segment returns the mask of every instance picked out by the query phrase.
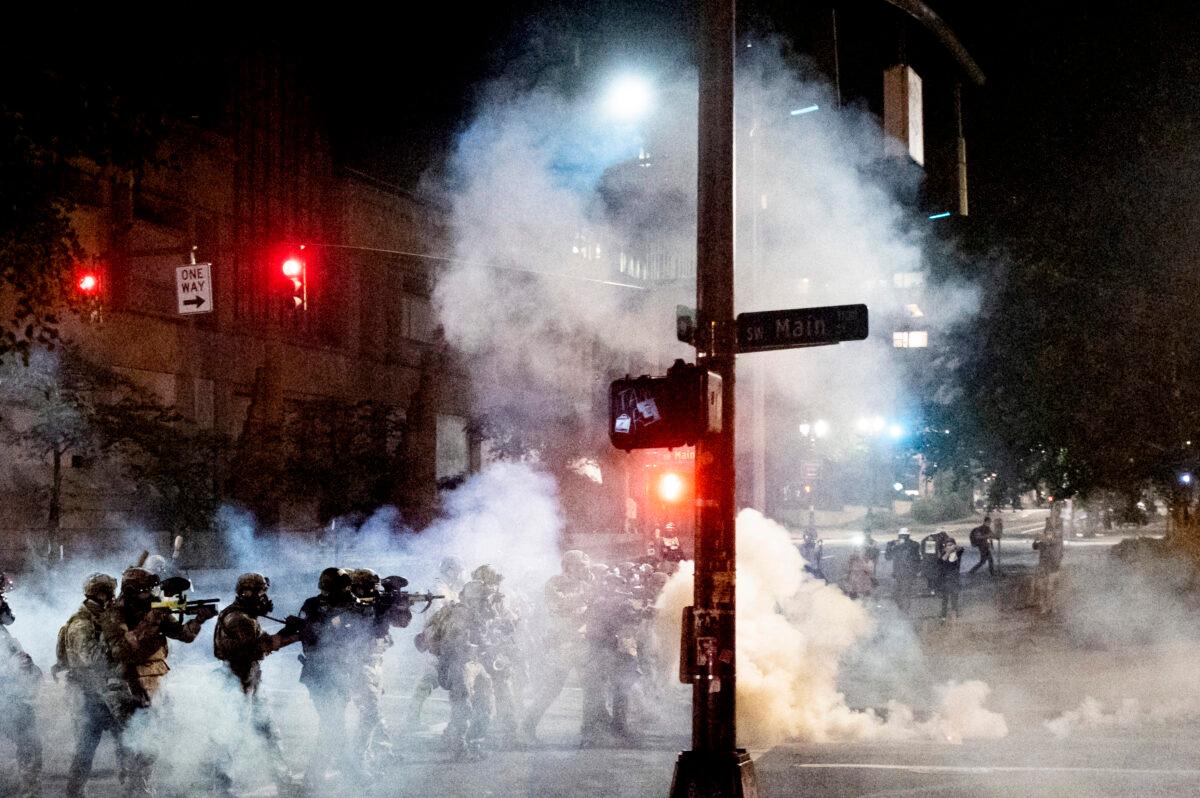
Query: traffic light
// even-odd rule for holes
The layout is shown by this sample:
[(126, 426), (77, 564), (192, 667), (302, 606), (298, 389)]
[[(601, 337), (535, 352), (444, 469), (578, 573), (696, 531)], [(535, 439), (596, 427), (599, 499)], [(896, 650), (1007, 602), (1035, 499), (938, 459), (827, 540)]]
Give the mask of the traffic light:
[(307, 284), (307, 262), (305, 248), (302, 244), (297, 249), (287, 251), (283, 256), (281, 264), (281, 270), (291, 301), (292, 310), (303, 310), (307, 308), (308, 301)]
[(666, 471), (657, 476), (655, 488), (659, 499), (665, 503), (674, 504), (680, 501), (684, 494), (686, 486), (685, 481), (681, 475), (672, 471)]
[(80, 272), (80, 274), (76, 282), (76, 289), (79, 294), (84, 297), (90, 297), (95, 296), (99, 293), (100, 287), (100, 279), (97, 272), (90, 270)]
[(610, 384), (610, 440), (615, 447), (626, 451), (649, 448), (672, 448), (693, 445), (706, 434), (721, 431), (722, 382), (720, 376), (694, 365), (677, 359), (664, 377), (643, 376), (616, 380)]
[(94, 322), (100, 321), (105, 292), (104, 272), (101, 264), (94, 262), (86, 264), (78, 264), (73, 268), (69, 287), (71, 304), (80, 313), (82, 317)]

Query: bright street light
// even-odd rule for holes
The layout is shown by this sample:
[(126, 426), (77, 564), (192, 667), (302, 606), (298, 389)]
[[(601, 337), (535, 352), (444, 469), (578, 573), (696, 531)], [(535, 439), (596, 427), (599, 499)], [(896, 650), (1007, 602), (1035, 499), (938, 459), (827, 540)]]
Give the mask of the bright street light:
[(650, 109), (653, 98), (653, 92), (650, 83), (643, 78), (635, 75), (625, 75), (616, 79), (610, 86), (604, 98), (604, 107), (608, 116), (621, 121), (632, 122), (644, 116)]
[(797, 108), (789, 112), (791, 116), (797, 116), (819, 111), (819, 105), (813, 104), (808, 106)]
[(827, 421), (823, 420), (817, 420), (813, 426), (813, 431), (816, 437), (820, 438), (824, 437), (828, 434), (830, 427)]
[(898, 424), (893, 424), (888, 427), (888, 433), (891, 438), (898, 439), (902, 437), (904, 433), (904, 429)]

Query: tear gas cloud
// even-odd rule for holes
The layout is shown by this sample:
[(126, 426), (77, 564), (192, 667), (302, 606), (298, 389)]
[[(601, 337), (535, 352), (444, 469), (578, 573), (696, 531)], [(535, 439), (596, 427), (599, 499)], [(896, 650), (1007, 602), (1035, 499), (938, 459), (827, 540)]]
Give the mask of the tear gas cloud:
[[(337, 541), (315, 542), (290, 536), (263, 535), (249, 514), (228, 506), (220, 512), (221, 538), (217, 545), (231, 557), (228, 569), (195, 571), (193, 597), (220, 597), (222, 607), (229, 602), (237, 573), (256, 570), (270, 576), (277, 616), (295, 612), (304, 598), (315, 593), (318, 572), (329, 565), (373, 568), (383, 574), (398, 573), (410, 579), (410, 589), (425, 590), (435, 587), (440, 561), (447, 556), (458, 557), (468, 572), (480, 564), (489, 563), (505, 577), (504, 591), (515, 597), (536, 597), (546, 578), (558, 570), (562, 524), (553, 479), (524, 464), (496, 463), (445, 497), (442, 516), (419, 535), (407, 528), (393, 508), (383, 508), (359, 526), (344, 526)], [(212, 656), (212, 621), (193, 644), (170, 642), (172, 674), (163, 683), (163, 699), (150, 712), (139, 716), (128, 737), (131, 749), (153, 755), (159, 784), (189, 795), (206, 788), (215, 765), (229, 766), (240, 784), (270, 780), (273, 765), (260, 737), (252, 731), (252, 712), (236, 682), (226, 677)], [(82, 602), (81, 585), (88, 574), (99, 571), (119, 577), (143, 549), (167, 554), (150, 533), (133, 529), (98, 552), (69, 551), (66, 561), (28, 568), (17, 576), (17, 587), (8, 597), (17, 617), (10, 631), (45, 672), (56, 661), (57, 632)], [(289, 734), (300, 737), (299, 749), (285, 744), (286, 757), (295, 764), (316, 736), (317, 718), (299, 681), (298, 645), (267, 658), (262, 667), (272, 710), (289, 718)], [(393, 631), (397, 644), (386, 652), (385, 676), (398, 696), (406, 700), (416, 680), (429, 668), (429, 659), (415, 650), (412, 639), (430, 615), (417, 615), (408, 629)], [(72, 704), (64, 683), (46, 681), (39, 698), (42, 739), (72, 740)], [(192, 558), (207, 562), (214, 552), (196, 552), (185, 545), (180, 565), (186, 567)], [(269, 620), (263, 622), (268, 631), (278, 630)], [(104, 768), (103, 748), (97, 767)]]
[[(673, 339), (674, 304), (694, 304), (696, 140), (696, 81), (691, 71), (658, 74), (654, 108), (638, 123), (606, 119), (599, 91), (581, 94), (499, 80), (487, 92), (458, 143), (450, 167), (452, 230), (456, 258), (437, 282), (433, 299), (448, 340), (473, 359), (479, 408), (539, 406), (536, 397), (553, 395), (560, 404), (589, 401), (604, 370), (666, 363), (692, 353)], [(933, 248), (926, 246), (925, 222), (903, 208), (896, 195), (911, 191), (920, 175), (916, 166), (882, 169), (884, 138), (875, 118), (858, 108), (838, 108), (829, 88), (773, 42), (758, 42), (756, 65), (742, 68), (737, 78), (738, 152), (737, 311), (868, 301), (873, 320), (906, 313), (894, 275), (924, 272)], [(847, 416), (880, 411), (879, 396), (902, 405), (902, 382), (889, 334), (847, 346), (761, 355), (778, 397)], [(924, 289), (926, 320), (941, 329), (974, 311), (976, 293), (970, 286), (945, 284)], [(663, 269), (678, 274), (647, 291), (601, 284), (613, 280), (640, 287), (635, 269)], [(791, 108), (817, 103), (821, 111), (792, 117)], [(791, 378), (802, 357), (806, 380)]]
[[(923, 720), (907, 705), (890, 700), (885, 712), (850, 708), (838, 682), (841, 660), (869, 635), (874, 622), (864, 605), (846, 596), (840, 589), (804, 572), (803, 561), (787, 530), (753, 510), (743, 510), (737, 518), (738, 684), (739, 731), (745, 744), (761, 748), (789, 740), (818, 741), (933, 739), (957, 743), (967, 739), (994, 739), (1008, 734), (1004, 717), (984, 706), (990, 690), (982, 681), (950, 682), (937, 689), (931, 715), (922, 711)], [(692, 602), (692, 571), (686, 568), (670, 580), (659, 602), (662, 638), (677, 641), (682, 608)]]

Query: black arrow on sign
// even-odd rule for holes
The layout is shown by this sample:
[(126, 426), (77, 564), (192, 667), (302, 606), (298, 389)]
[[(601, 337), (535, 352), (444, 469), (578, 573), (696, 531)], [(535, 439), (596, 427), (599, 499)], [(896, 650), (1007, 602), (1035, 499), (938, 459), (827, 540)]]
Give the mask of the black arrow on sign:
[(201, 296), (197, 296), (191, 299), (182, 301), (181, 305), (193, 305), (197, 308), (199, 308), (203, 305), (205, 300)]

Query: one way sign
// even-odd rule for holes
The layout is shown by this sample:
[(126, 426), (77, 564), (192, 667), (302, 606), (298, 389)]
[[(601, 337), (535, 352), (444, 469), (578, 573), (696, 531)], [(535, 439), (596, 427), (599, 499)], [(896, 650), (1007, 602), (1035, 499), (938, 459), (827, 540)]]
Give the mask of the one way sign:
[(176, 268), (177, 303), (178, 313), (183, 315), (212, 312), (212, 302), (211, 263), (199, 263)]

